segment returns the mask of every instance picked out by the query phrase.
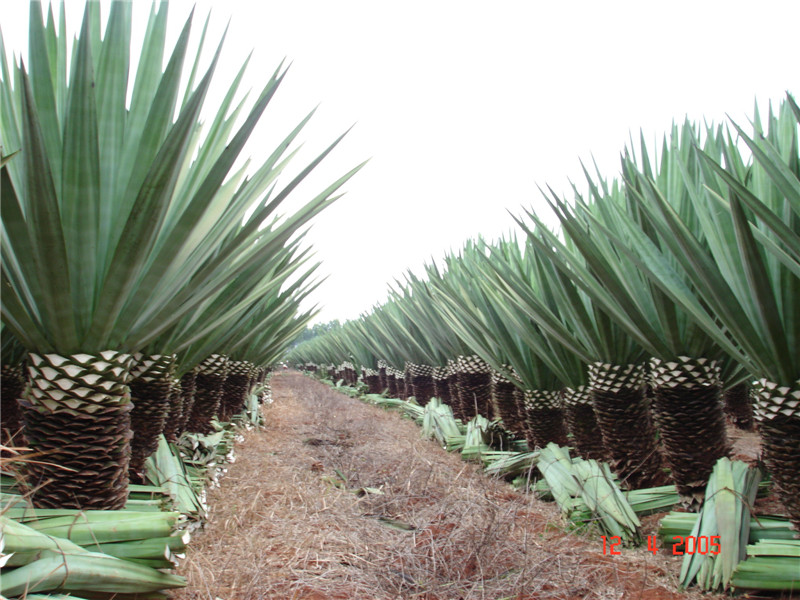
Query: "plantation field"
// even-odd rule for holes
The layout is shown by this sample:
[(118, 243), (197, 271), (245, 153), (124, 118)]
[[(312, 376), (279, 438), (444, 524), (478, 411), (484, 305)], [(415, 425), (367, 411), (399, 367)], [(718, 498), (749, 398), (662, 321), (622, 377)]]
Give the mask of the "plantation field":
[[(368, 598), (470, 599), (475, 598), (627, 598), (656, 599), (724, 597), (678, 591), (676, 581), (681, 562), (663, 549), (656, 557), (644, 549), (623, 551), (623, 556), (603, 556), (600, 536), (565, 534), (557, 506), (514, 491), (507, 483), (481, 475), (479, 467), (421, 437), (419, 427), (409, 420), (335, 392), (324, 385), (292, 372), (273, 377), (274, 404), (265, 409), (266, 430), (249, 432), (220, 487), (210, 493), (211, 516), (204, 532), (196, 535), (182, 571), (190, 585), (175, 596), (180, 599), (295, 598), (301, 599)], [(658, 515), (646, 519), (646, 526), (654, 528)]]
[[(458, 218), (438, 219), (435, 188), (413, 179), (424, 170), (403, 166), (401, 176), (421, 197), (431, 194), (431, 212), (401, 207), (421, 224), (406, 228), (384, 218), (396, 188), (378, 195), (347, 231), (391, 231), (379, 245), (354, 235), (371, 256), (417, 247), (431, 222), (473, 237), (401, 275), (386, 263), (370, 271), (354, 252), (343, 261), (348, 281), (389, 280), (386, 299), (351, 319), (315, 323), (326, 300), (368, 300), (354, 288), (322, 299), (322, 261), (337, 264), (336, 255), (310, 245), (309, 228), (368, 163), (355, 161), (322, 184), (316, 180), (350, 129), (306, 155), (299, 151), (314, 109), (290, 119), (277, 118), (273, 101), (289, 67), (256, 65), (259, 82), (247, 101), (248, 59), (232, 70), (222, 59), (222, 46), (188, 15), (174, 41), (166, 1), (153, 6), (146, 21), (134, 16), (133, 2), (113, 0), (107, 15), (98, 2), (86, 2), (80, 33), (68, 32), (65, 7), (30, 1), (27, 57), (0, 40), (0, 181), (2, 236), (0, 259), (0, 600), (167, 598), (176, 587), (182, 600), (384, 598), (420, 599), (701, 598), (693, 592), (800, 591), (800, 196), (800, 107), (792, 93), (743, 119), (675, 123), (654, 146), (643, 133), (624, 147), (618, 171), (585, 164), (570, 197), (540, 181), (536, 200), (511, 213), (510, 230), (498, 238), (468, 232)], [(256, 140), (262, 116), (281, 121), (268, 148)], [(436, 175), (467, 211), (445, 170)], [(484, 212), (503, 194), (480, 192)], [(498, 181), (504, 177), (482, 163), (481, 171)]]

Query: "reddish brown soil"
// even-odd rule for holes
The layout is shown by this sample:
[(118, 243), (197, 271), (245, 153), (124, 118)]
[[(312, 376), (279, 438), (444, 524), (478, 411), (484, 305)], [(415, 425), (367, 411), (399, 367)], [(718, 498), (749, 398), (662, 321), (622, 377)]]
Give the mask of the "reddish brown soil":
[[(623, 550), (622, 556), (604, 556), (599, 534), (566, 534), (557, 508), (484, 476), (475, 465), (463, 462), (457, 454), (448, 454), (432, 441), (422, 439), (417, 425), (397, 415), (349, 398), (299, 374), (285, 373), (273, 378), (274, 403), (265, 409), (266, 429), (248, 432), (221, 486), (208, 494), (212, 513), (205, 531), (196, 535), (181, 571), (189, 580), (189, 587), (175, 595), (181, 599), (225, 600), (270, 598), (316, 600), (355, 599), (590, 599), (718, 599), (722, 596), (679, 591), (675, 583), (681, 560), (662, 550), (656, 557), (645, 549)], [(644, 523), (654, 529), (657, 516)]]
[(728, 437), (733, 447), (732, 458), (750, 463), (755, 463), (760, 459), (761, 453), (761, 440), (759, 434), (755, 431), (746, 431), (739, 429), (728, 422), (726, 430)]

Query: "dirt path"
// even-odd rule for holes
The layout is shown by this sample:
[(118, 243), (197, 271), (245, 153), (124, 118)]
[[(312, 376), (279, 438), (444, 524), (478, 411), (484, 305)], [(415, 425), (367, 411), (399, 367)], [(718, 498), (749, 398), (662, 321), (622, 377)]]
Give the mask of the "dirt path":
[(562, 533), (556, 505), (539, 502), (483, 475), (456, 454), (448, 454), (431, 441), (421, 439), (418, 426), (400, 416), (347, 397), (299, 374), (285, 373), (273, 378), (274, 403), (265, 409), (266, 431), (248, 433), (220, 487), (208, 493), (212, 514), (205, 531), (196, 535), (181, 570), (189, 579), (189, 587), (175, 596), (184, 599), (421, 599), (632, 599), (718, 598), (675, 592), (676, 559), (639, 550), (625, 553), (622, 557), (603, 556), (601, 541)]

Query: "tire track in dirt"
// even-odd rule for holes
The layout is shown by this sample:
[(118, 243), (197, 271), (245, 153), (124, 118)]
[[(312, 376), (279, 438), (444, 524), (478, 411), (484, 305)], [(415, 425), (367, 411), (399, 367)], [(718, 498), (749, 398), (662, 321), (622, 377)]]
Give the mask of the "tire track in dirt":
[(313, 600), (354, 599), (585, 599), (639, 598), (645, 600), (716, 598), (720, 596), (676, 592), (676, 561), (637, 549), (618, 557), (603, 556), (600, 541), (563, 533), (557, 507), (513, 491), (507, 484), (483, 476), (477, 467), (443, 451), (435, 442), (421, 439), (419, 428), (409, 420), (337, 393), (322, 384), (295, 373), (280, 373), (273, 378), (274, 404), (264, 408), (266, 429), (248, 432), (220, 488), (209, 491), (211, 515), (205, 530), (194, 537), (181, 572), (189, 579), (189, 587), (175, 595), (180, 599), (222, 600), (281, 598)]

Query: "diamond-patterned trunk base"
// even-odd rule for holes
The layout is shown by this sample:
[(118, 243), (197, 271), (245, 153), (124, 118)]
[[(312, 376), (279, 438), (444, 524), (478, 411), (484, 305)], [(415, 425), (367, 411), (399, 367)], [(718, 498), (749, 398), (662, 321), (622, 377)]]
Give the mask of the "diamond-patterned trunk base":
[(22, 399), (23, 419), (28, 446), (35, 452), (40, 452), (47, 457), (47, 464), (25, 463), (22, 471), (24, 479), (23, 493), (30, 493), (35, 508), (119, 510), (125, 507), (128, 494), (131, 432), (130, 425), (131, 404), (112, 406), (98, 410), (89, 415), (60, 412), (51, 413)]
[(164, 427), (164, 436), (168, 442), (175, 443), (178, 441), (178, 428), (180, 427), (183, 415), (183, 394), (181, 379), (172, 377), (169, 398), (169, 409), (166, 421)]
[(466, 419), (468, 420), (479, 414), (487, 419), (492, 420), (493, 416), (491, 404), (491, 377), (489, 373), (463, 373), (459, 372), (457, 376), (457, 387), (462, 411)]
[(404, 385), (402, 395), (402, 399), (406, 400), (413, 396), (414, 394), (412, 382), (412, 377), (407, 364), (402, 373), (402, 377)]
[(22, 426), (21, 411), (18, 403), (23, 394), (26, 384), (25, 374), (21, 365), (3, 365), (0, 374), (0, 415), (2, 419), (2, 433), (0, 440), (5, 446), (24, 446), (20, 434)]
[(379, 360), (377, 364), (378, 366), (379, 378), (379, 382), (381, 390), (381, 393), (388, 388), (387, 369), (388, 365), (385, 361)]
[(227, 422), (231, 420), (234, 416), (241, 413), (245, 410), (247, 399), (251, 386), (251, 377), (253, 376), (255, 368), (253, 364), (247, 361), (229, 361), (228, 374), (224, 383), (220, 405), (219, 414), (220, 421)]
[(352, 386), (356, 386), (358, 379), (358, 375), (353, 364), (349, 362), (345, 361), (338, 366), (335, 370), (335, 376), (336, 380), (341, 379), (343, 380), (345, 385)]
[(452, 406), (452, 400), (450, 394), (450, 389), (448, 381), (448, 367), (434, 367), (432, 375), (433, 385), (434, 390), (433, 394), (445, 404)]
[(548, 390), (524, 390), (523, 401), (527, 426), (526, 439), (531, 450), (538, 447), (542, 448), (551, 442), (564, 446), (568, 443), (560, 392)]
[(653, 393), (652, 408), (655, 423), (660, 432), (665, 462), (671, 471), (671, 476), (685, 506), (699, 509), (702, 504), (708, 479), (718, 459), (729, 456), (731, 447), (726, 434), (725, 419), (720, 396), (720, 371), (716, 362), (701, 358), (680, 357), (674, 361), (665, 361), (653, 358), (650, 363)]
[(756, 418), (762, 439), (762, 445), (765, 465), (771, 474), (774, 485), (795, 529), (800, 533), (800, 381), (793, 386), (781, 386), (763, 379), (754, 386), (754, 394), (757, 401)]
[(428, 365), (418, 365), (407, 362), (407, 369), (411, 385), (412, 394), (418, 403), (424, 405), (429, 401), (431, 397), (435, 396), (435, 392), (433, 376), (433, 367)]
[(492, 372), (492, 405), (502, 421), (504, 427), (510, 432), (520, 437), (525, 437), (527, 428), (524, 417), (520, 414), (516, 398), (516, 392), (519, 388), (509, 380), (497, 372)]
[(369, 394), (379, 394), (384, 390), (381, 386), (379, 372), (373, 369), (365, 368), (362, 375), (364, 381), (367, 386)]
[(180, 437), (186, 430), (187, 424), (193, 410), (195, 400), (196, 388), (197, 366), (181, 377), (181, 393), (182, 411), (180, 421), (176, 426), (176, 437)]
[(588, 369), (593, 406), (611, 468), (629, 489), (638, 489), (662, 485), (666, 480), (662, 467), (662, 459), (656, 444), (655, 433), (644, 393), (645, 385), (644, 368), (640, 365), (614, 365), (599, 362), (590, 365)]
[(389, 369), (387, 372), (387, 391), (388, 397), (393, 398), (398, 398), (398, 391), (396, 378), (393, 369)]
[(131, 413), (131, 427), (132, 431), (130, 473), (131, 479), (137, 483), (144, 483), (144, 462), (157, 449), (159, 437), (163, 431), (169, 408), (169, 396), (172, 384), (172, 374), (175, 363), (175, 355), (147, 355), (135, 354), (134, 365), (131, 369), (131, 380), (129, 384), (133, 406)]
[(450, 405), (453, 411), (455, 417), (465, 423), (469, 421), (468, 414), (462, 405), (458, 385), (458, 377), (457, 373), (453, 373), (448, 378), (447, 383), (449, 391), (451, 403)]
[(527, 416), (527, 410), (525, 406), (525, 394), (523, 390), (517, 387), (513, 393), (513, 398), (516, 405), (518, 417), (521, 423), (522, 427), (521, 435), (529, 441), (533, 441), (528, 431)]
[(456, 362), (458, 396), (464, 417), (468, 420), (478, 414), (489, 420), (493, 420), (491, 401), (492, 397), (491, 388), (491, 369), (484, 361), (477, 356), (459, 356)]
[(408, 400), (409, 396), (408, 391), (408, 387), (405, 379), (402, 375), (402, 374), (395, 376), (397, 388), (397, 397), (402, 400)]
[(731, 423), (737, 428), (746, 431), (754, 431), (755, 425), (753, 402), (750, 386), (747, 382), (742, 382), (731, 387), (723, 392), (723, 398), (724, 410)]
[(597, 422), (588, 386), (581, 386), (575, 389), (565, 388), (563, 396), (563, 401), (565, 418), (569, 431), (572, 435), (577, 452), (582, 458), (603, 461), (607, 460), (606, 452), (603, 442), (602, 434)]
[(395, 370), (395, 378), (397, 393), (397, 397), (403, 400), (407, 400), (409, 396), (406, 383), (406, 379), (403, 371)]
[(225, 378), (219, 412), (219, 420), (225, 422), (230, 421), (235, 415), (239, 414), (245, 410), (247, 396), (250, 388), (250, 377), (246, 375), (229, 375)]
[(469, 420), (468, 415), (462, 403), (458, 387), (458, 374), (456, 361), (452, 359), (448, 359), (447, 372), (447, 385), (450, 398), (450, 405), (455, 417), (465, 423)]
[(434, 383), (432, 376), (416, 376), (411, 378), (413, 393), (414, 396), (420, 404), (426, 404), (430, 399), (436, 395)]
[(39, 462), (28, 462), (23, 465), (24, 492), (29, 493), (34, 507), (48, 508), (122, 509), (127, 499), (128, 471), (130, 456), (130, 412), (132, 408), (128, 386), (131, 356), (107, 350), (96, 355), (80, 354), (67, 356), (29, 354), (28, 373), (31, 384), (21, 402), (24, 436), (29, 448), (47, 458)]
[(206, 359), (198, 366), (196, 378), (196, 388), (192, 410), (186, 425), (186, 431), (205, 434), (213, 432), (211, 424), (212, 420), (219, 410), (224, 382), (227, 376), (227, 357), (220, 355), (213, 355)]

